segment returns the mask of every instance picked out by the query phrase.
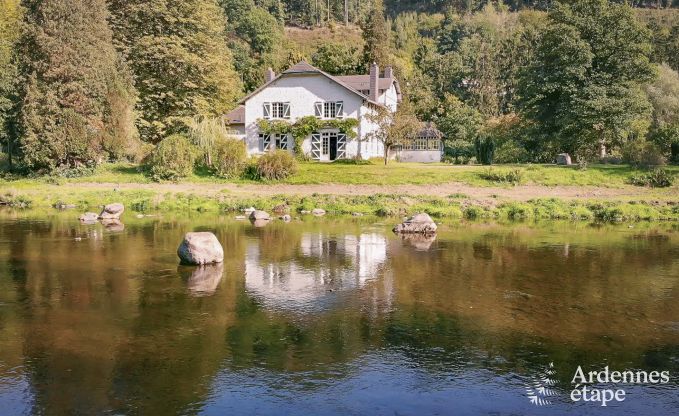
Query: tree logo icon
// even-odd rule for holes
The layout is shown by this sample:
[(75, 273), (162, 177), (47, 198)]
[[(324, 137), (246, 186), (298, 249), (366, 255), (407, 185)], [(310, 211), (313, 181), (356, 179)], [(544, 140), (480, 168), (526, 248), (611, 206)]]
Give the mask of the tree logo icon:
[(556, 373), (553, 362), (551, 362), (547, 368), (539, 374), (531, 378), (530, 382), (525, 385), (527, 396), (532, 404), (539, 406), (543, 406), (552, 404), (550, 398), (556, 395), (556, 392), (553, 387), (557, 382), (552, 378)]

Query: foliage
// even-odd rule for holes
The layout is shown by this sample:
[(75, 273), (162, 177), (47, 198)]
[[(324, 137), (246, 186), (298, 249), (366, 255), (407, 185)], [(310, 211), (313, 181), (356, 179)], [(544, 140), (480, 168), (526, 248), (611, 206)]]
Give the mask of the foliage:
[(212, 152), (213, 166), (215, 174), (219, 177), (224, 178), (238, 178), (243, 172), (247, 163), (247, 154), (244, 142), (236, 139), (218, 139), (213, 145)]
[(495, 153), (496, 144), (494, 138), (488, 132), (483, 132), (479, 134), (475, 140), (475, 145), (476, 157), (477, 161), (485, 165), (492, 165)]
[(323, 129), (336, 129), (340, 132), (346, 135), (348, 140), (355, 139), (357, 135), (356, 129), (359, 123), (357, 119), (351, 118), (323, 120), (313, 116), (306, 116), (298, 119), (293, 123), (283, 120), (272, 120), (260, 119), (257, 121), (258, 131), (263, 134), (288, 134), (292, 136), (294, 140), (294, 146), (293, 151), (299, 157), (303, 156), (301, 146), (303, 141), (314, 132)]
[(345, 75), (358, 74), (362, 68), (360, 51), (358, 47), (354, 45), (342, 43), (328, 43), (320, 46), (312, 56), (312, 64), (318, 68), (326, 72), (337, 75)]
[[(19, 38), (22, 9), (19, 0), (1, 0), (0, 3), (0, 147), (4, 147), (7, 150), (11, 150), (12, 141), (10, 143), (14, 104), (16, 92), (16, 78), (18, 74), (17, 61), (18, 56), (16, 45)], [(11, 157), (12, 151), (7, 152)]]
[(294, 174), (297, 170), (297, 163), (292, 155), (287, 150), (276, 150), (272, 152), (268, 152), (261, 156), (256, 162), (256, 168), (255, 170), (258, 178), (269, 180), (279, 180), (284, 179)]
[(631, 184), (639, 186), (658, 187), (668, 187), (672, 186), (675, 177), (665, 169), (658, 168), (646, 173), (634, 174), (630, 176), (629, 181)]
[(213, 163), (213, 153), (215, 149), (215, 144), (220, 141), (224, 141), (230, 139), (228, 130), (222, 117), (195, 117), (184, 120), (184, 122), (188, 128), (188, 136), (193, 144), (202, 152), (204, 166), (212, 167)]
[(260, 7), (252, 7), (236, 20), (235, 29), (241, 38), (247, 42), (255, 53), (261, 54), (271, 52), (279, 42), (282, 35), (282, 28), (279, 22), (270, 14), (264, 9)]
[(75, 168), (85, 165), (93, 165), (107, 158), (105, 150), (109, 150), (116, 157), (135, 134), (131, 122), (134, 93), (127, 70), (114, 49), (111, 32), (107, 22), (108, 13), (104, 0), (83, 1), (46, 0), (26, 3), (22, 36), (17, 47), (22, 50), (20, 72), (23, 82), (17, 123), (20, 158), (23, 166), (33, 171), (49, 172), (59, 168)]
[(630, 141), (624, 145), (621, 150), (623, 161), (634, 166), (646, 167), (653, 166), (663, 165), (666, 161), (658, 145), (643, 139)]
[(399, 107), (396, 112), (392, 112), (389, 108), (383, 107), (376, 108), (372, 113), (366, 117), (378, 127), (365, 137), (369, 140), (375, 139), (382, 144), (384, 151), (384, 164), (387, 165), (389, 158), (389, 153), (392, 147), (405, 144), (409, 141), (414, 139), (417, 134), (422, 130), (423, 125), (411, 111), (407, 103), (402, 103)]
[(524, 173), (521, 169), (503, 170), (497, 170), (489, 168), (478, 175), (483, 179), (494, 182), (507, 183), (517, 185), (521, 183), (524, 177)]
[(474, 155), (474, 140), (483, 124), (483, 118), (479, 112), (473, 108), (465, 104), (458, 98), (454, 95), (446, 93), (443, 101), (440, 105), (434, 118), (437, 128), (442, 132), (444, 139), (444, 150), (445, 154), (453, 158), (458, 162), (467, 160)]
[(156, 143), (169, 134), (181, 131), (184, 127), (181, 120), (198, 115), (218, 116), (229, 110), (241, 93), (240, 80), (233, 68), (232, 57), (226, 43), (225, 31), (226, 23), (223, 12), (214, 0), (188, 0), (180, 2), (133, 0), (109, 0), (108, 4), (112, 15), (111, 24), (119, 49), (125, 56), (134, 73), (139, 96), (138, 109), (139, 113), (138, 126), (143, 141)]
[(384, 16), (384, 9), (383, 0), (372, 0), (372, 10), (368, 15), (361, 27), (363, 31), (363, 37), (365, 41), (363, 61), (365, 68), (369, 68), (372, 63), (374, 62), (381, 66), (385, 66), (390, 62), (389, 53), (389, 28)]
[(192, 175), (195, 159), (196, 150), (186, 137), (182, 135), (176, 134), (163, 139), (158, 145), (148, 159), (148, 167), (151, 178), (156, 181), (165, 180), (176, 180)]
[(605, 0), (583, 0), (569, 4), (557, 3), (549, 12), (549, 24), (538, 45), (533, 62), (523, 74), (520, 86), (522, 91), (521, 105), (526, 115), (538, 124), (540, 130), (561, 140), (561, 149), (573, 153), (597, 149), (601, 157), (605, 155), (606, 147), (644, 134), (650, 110), (649, 102), (640, 91), (640, 85), (653, 79), (654, 70), (649, 58), (651, 50), (648, 31), (637, 22), (630, 6), (611, 3)]

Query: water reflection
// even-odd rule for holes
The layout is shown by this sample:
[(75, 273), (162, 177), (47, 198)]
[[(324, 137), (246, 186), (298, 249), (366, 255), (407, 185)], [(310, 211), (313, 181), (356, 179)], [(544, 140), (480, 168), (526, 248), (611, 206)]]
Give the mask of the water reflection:
[(187, 287), (190, 293), (195, 296), (209, 296), (214, 294), (224, 274), (224, 267), (223, 263), (219, 263), (200, 266), (179, 266), (178, 270), (187, 280)]
[[(390, 233), (389, 226), (327, 220), (286, 224), (276, 221), (263, 229), (222, 218), (126, 219), (125, 230), (111, 234), (102, 227), (83, 227), (66, 214), (46, 218), (13, 212), (0, 214), (0, 405), (10, 413), (65, 414), (206, 414), (243, 413), (389, 414), (400, 413), (429, 414), (455, 407), (462, 415), (495, 412), (533, 413), (521, 384), (549, 361), (555, 361), (559, 392), (566, 392), (575, 366), (679, 370), (679, 231), (670, 226), (600, 227), (557, 222), (541, 225), (453, 224), (442, 227), (436, 240), (403, 239)], [(178, 268), (175, 250), (185, 231), (214, 230), (227, 255), (223, 264), (207, 268)], [(671, 414), (677, 402), (672, 390), (640, 389), (622, 410)], [(549, 414), (567, 414), (579, 410), (561, 402), (549, 409)]]

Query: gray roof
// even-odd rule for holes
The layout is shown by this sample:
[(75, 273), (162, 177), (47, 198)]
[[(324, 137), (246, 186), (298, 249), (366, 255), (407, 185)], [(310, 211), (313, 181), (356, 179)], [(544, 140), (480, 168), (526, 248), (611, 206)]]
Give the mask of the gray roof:
[(245, 105), (239, 105), (239, 106), (224, 116), (228, 124), (232, 125), (245, 124)]
[[(268, 82), (262, 85), (239, 101), (239, 104), (243, 104), (251, 97), (261, 91), (269, 85), (285, 75), (306, 74), (320, 74), (328, 78), (352, 92), (358, 95), (366, 101), (377, 106), (384, 107), (380, 103), (373, 101), (367, 96), (360, 91), (369, 90), (369, 75), (347, 76), (333, 76), (311, 65), (303, 60), (284, 71)], [(398, 82), (395, 78), (380, 78), (379, 83), (379, 89), (388, 89), (392, 82), (395, 84), (399, 98), (400, 98), (400, 88)], [(363, 87), (364, 82), (364, 76), (368, 81), (367, 88)]]

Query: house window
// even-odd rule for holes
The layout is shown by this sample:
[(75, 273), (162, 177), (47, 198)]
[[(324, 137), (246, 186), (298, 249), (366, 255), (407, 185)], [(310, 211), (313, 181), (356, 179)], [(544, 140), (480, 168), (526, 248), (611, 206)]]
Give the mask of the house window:
[(415, 139), (414, 146), (414, 150), (426, 150), (427, 148), (427, 139), (425, 138), (419, 138), (419, 137)]
[(288, 135), (276, 134), (274, 135), (275, 141), (275, 147), (278, 149), (288, 150), (289, 149), (288, 144), (289, 143), (288, 139)]
[(428, 150), (440, 150), (440, 140), (435, 138), (429, 138), (428, 141)]
[(343, 118), (344, 115), (343, 110), (343, 101), (332, 101), (328, 102), (315, 102), (315, 116), (321, 118), (331, 119), (338, 118)]
[(259, 134), (259, 137), (262, 151), (268, 151), (277, 149), (288, 150), (290, 141), (288, 135), (278, 134)]
[(284, 102), (273, 102), (271, 103), (263, 103), (263, 115), (265, 119), (290, 119), (290, 103)]

